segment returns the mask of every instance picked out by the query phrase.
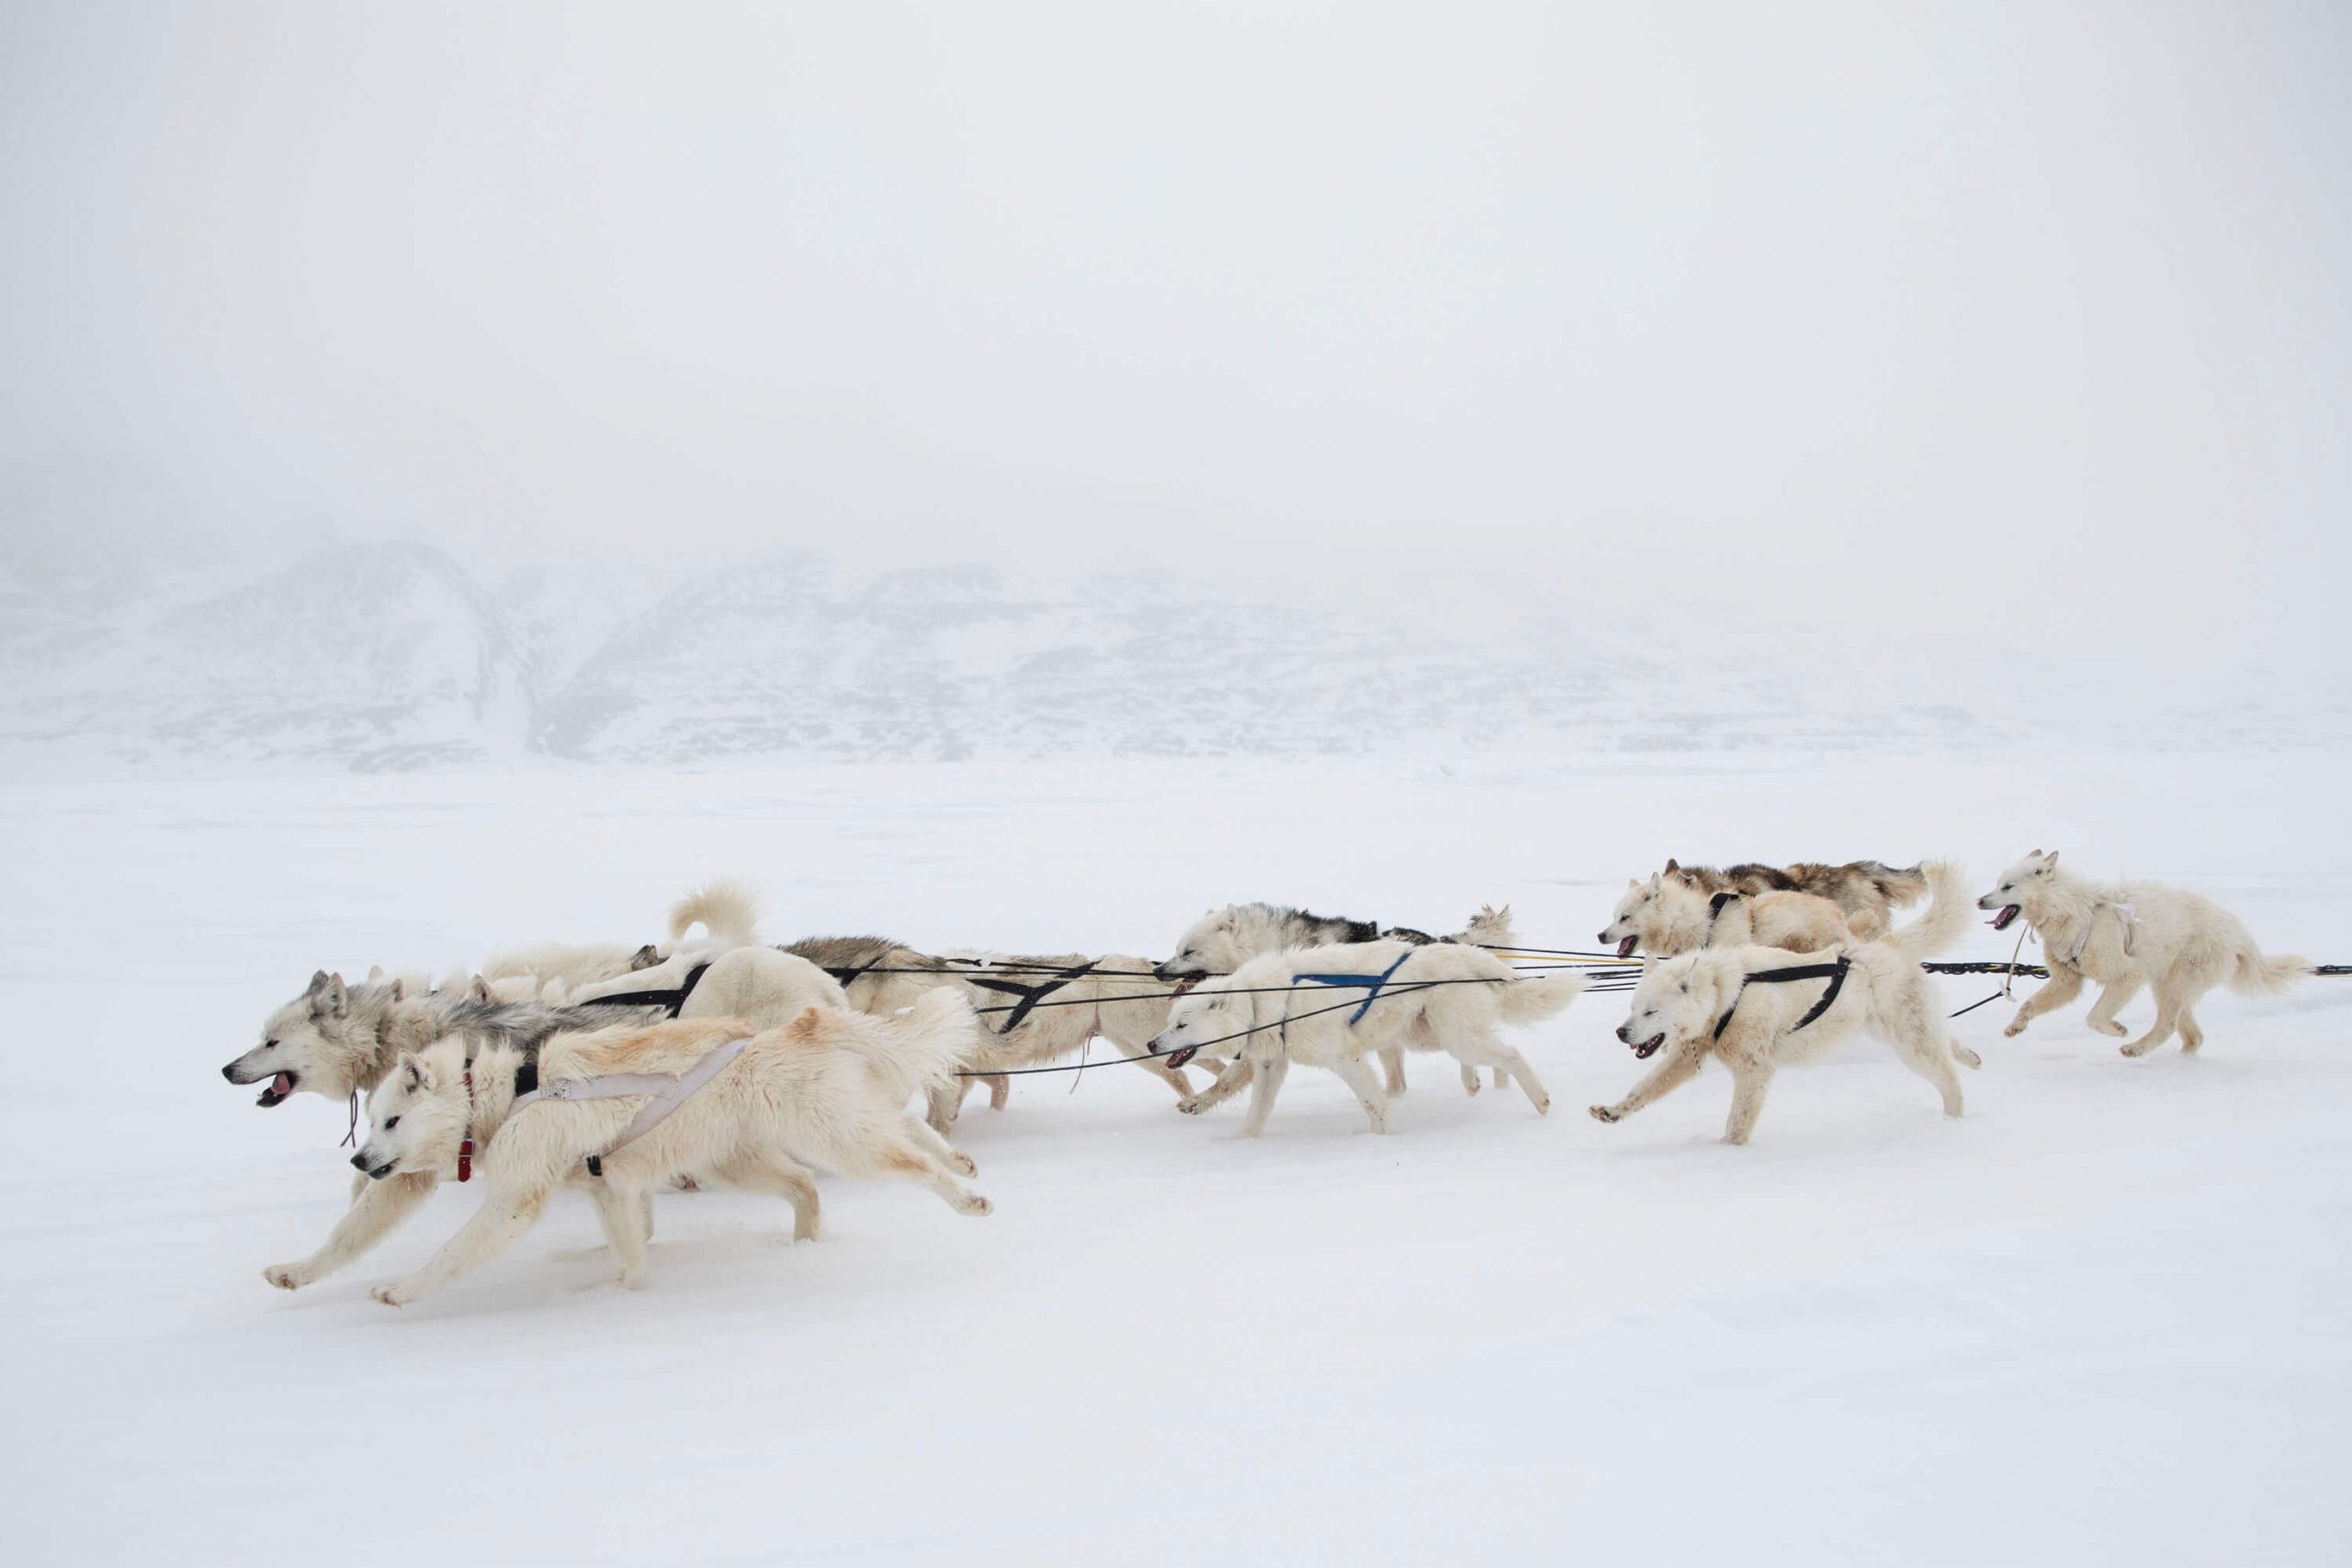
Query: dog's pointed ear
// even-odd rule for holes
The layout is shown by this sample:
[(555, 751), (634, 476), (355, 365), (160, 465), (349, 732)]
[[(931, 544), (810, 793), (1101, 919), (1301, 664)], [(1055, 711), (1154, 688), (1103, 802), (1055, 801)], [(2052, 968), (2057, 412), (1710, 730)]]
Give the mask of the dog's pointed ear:
[(2043, 852), (2038, 848), (2030, 851), (2026, 859), (2030, 860), (2039, 860)]
[(391, 982), (390, 992), (390, 1000), (396, 1003), (405, 999), (406, 993), (405, 979), (396, 978)]
[(366, 983), (371, 985), (379, 984), (384, 979), (385, 972), (380, 965), (371, 965)]
[(431, 1065), (416, 1053), (401, 1052), (396, 1060), (395, 1070), (410, 1093), (427, 1092), (435, 1087), (436, 1079)]
[(325, 976), (323, 985), (315, 986), (311, 994), (312, 1010), (316, 1016), (340, 1018), (346, 1016), (348, 1011), (348, 991), (339, 973)]
[(1670, 874), (1679, 873), (1680, 869), (1678, 859), (1670, 857), (1664, 869), (1664, 874)]
[(630, 967), (632, 972), (654, 966), (662, 961), (654, 944), (649, 942), (641, 946), (631, 957)]
[(2042, 860), (2041, 870), (2045, 873), (2059, 863), (2059, 852), (2052, 851)]
[(312, 997), (320, 995), (326, 989), (329, 980), (328, 973), (322, 969), (315, 971), (309, 984), (306, 994)]
[(483, 1003), (489, 1003), (493, 1000), (492, 992), (485, 977), (476, 973), (469, 980), (469, 989), (473, 1000)]

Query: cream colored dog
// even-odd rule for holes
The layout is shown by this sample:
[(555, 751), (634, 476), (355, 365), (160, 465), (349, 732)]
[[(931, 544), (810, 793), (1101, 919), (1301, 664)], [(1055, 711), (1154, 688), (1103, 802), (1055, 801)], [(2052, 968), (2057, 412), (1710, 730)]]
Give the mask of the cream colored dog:
[(2199, 895), (2143, 881), (2098, 886), (2059, 869), (2059, 853), (2034, 852), (2007, 870), (1977, 907), (1997, 911), (1991, 925), (2001, 931), (2021, 913), (2041, 940), (2051, 977), (2023, 1003), (2004, 1033), (2019, 1035), (2032, 1019), (2073, 1000), (2089, 979), (2104, 987), (2087, 1018), (2092, 1028), (2119, 1038), (2130, 1032), (2115, 1014), (2145, 986), (2153, 986), (2158, 1012), (2149, 1032), (2120, 1047), (2126, 1056), (2143, 1056), (2177, 1031), (2184, 1054), (2196, 1053), (2205, 1036), (2191, 1010), (2199, 999), (2224, 980), (2243, 994), (2283, 991), (2308, 973), (2311, 965), (2301, 956), (2266, 956), (2239, 919)]
[(1599, 940), (1623, 959), (1641, 950), (1660, 957), (1674, 957), (1702, 947), (1762, 945), (1805, 953), (1836, 946), (1875, 928), (1873, 916), (1849, 913), (1830, 899), (1802, 892), (1776, 891), (1750, 895), (1728, 890), (1709, 894), (1679, 874), (1656, 874), (1646, 880), (1632, 880)]
[[(1643, 1060), (1665, 1049), (1668, 1058), (1614, 1105), (1590, 1107), (1595, 1120), (1615, 1123), (1690, 1079), (1711, 1055), (1724, 1063), (1734, 1076), (1734, 1100), (1722, 1141), (1739, 1145), (1748, 1141), (1777, 1068), (1819, 1055), (1860, 1027), (1887, 1043), (1905, 1066), (1938, 1087), (1947, 1116), (1962, 1115), (1962, 1099), (1953, 1064), (1980, 1066), (1976, 1054), (1950, 1038), (1936, 987), (1918, 964), (1959, 939), (1969, 919), (1959, 869), (1932, 862), (1924, 867), (1932, 903), (1921, 919), (1879, 940), (1796, 960), (1785, 950), (1767, 947), (1710, 948), (1648, 964), (1632, 998), (1628, 1019), (1615, 1032)], [(1831, 971), (1826, 975), (1775, 978), (1790, 968)]]

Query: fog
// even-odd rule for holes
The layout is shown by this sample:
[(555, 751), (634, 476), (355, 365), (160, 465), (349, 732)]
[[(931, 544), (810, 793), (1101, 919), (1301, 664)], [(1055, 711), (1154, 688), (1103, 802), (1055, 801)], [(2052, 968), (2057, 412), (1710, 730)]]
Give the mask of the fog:
[(984, 559), (1021, 571), (1141, 567), (1342, 592), (1597, 598), (1675, 617), (1755, 605), (1857, 640), (1923, 631), (1982, 637), (1988, 657), (2132, 649), (2154, 671), (2287, 669), (2337, 692), (2352, 369), (2348, 13), (2337, 6), (11, 6), (0, 26), (0, 512), (22, 573), (297, 551), (315, 539), (421, 538), (498, 565), (610, 557), (699, 563), (793, 547), (873, 567)]

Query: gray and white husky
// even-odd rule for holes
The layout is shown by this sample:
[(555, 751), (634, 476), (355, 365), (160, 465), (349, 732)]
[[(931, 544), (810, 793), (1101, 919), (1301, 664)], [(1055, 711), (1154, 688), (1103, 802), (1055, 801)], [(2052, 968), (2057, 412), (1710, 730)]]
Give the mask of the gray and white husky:
[[(1440, 937), (1409, 927), (1381, 928), (1376, 922), (1318, 916), (1299, 908), (1255, 902), (1213, 908), (1189, 927), (1177, 942), (1173, 955), (1154, 967), (1153, 975), (1165, 980), (1196, 980), (1230, 974), (1256, 956), (1296, 949), (1357, 944), (1384, 941), (1419, 945), (1448, 942), (1474, 946), (1507, 946), (1515, 940), (1509, 908), (1483, 907), (1462, 931)], [(1386, 1044), (1378, 1051), (1385, 1074), (1385, 1094), (1393, 1096), (1405, 1092), (1402, 1046)], [(1466, 1063), (1461, 1067), (1464, 1090), (1475, 1095), (1480, 1087), (1475, 1066)], [(1506, 1076), (1498, 1068), (1495, 1086), (1503, 1087)]]

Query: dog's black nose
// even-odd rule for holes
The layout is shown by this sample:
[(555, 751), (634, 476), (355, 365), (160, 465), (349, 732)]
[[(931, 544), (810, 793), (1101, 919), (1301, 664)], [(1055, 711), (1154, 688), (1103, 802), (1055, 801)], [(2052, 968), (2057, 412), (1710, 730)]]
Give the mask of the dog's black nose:
[(1604, 946), (1608, 945), (1611, 940), (1605, 931), (1597, 934), (1596, 940)]
[(1627, 1032), (1627, 1026), (1620, 1025), (1614, 1032), (1617, 1038), (1623, 1043), (1631, 1043), (1630, 1036)]
[(223, 1066), (221, 1070), (222, 1077), (231, 1083), (234, 1083), (235, 1064), (233, 1062)]
[(353, 1156), (349, 1163), (355, 1168), (364, 1172), (368, 1172), (370, 1168), (364, 1152)]

